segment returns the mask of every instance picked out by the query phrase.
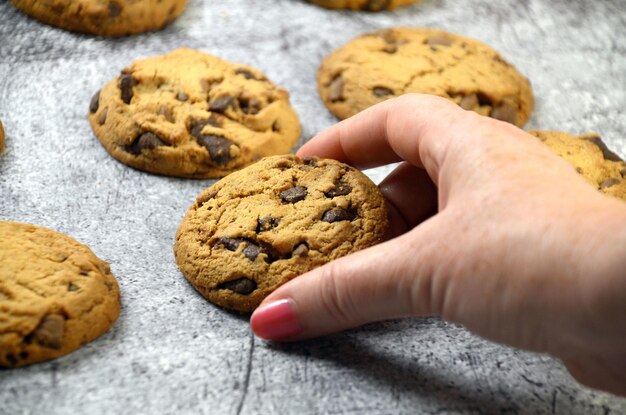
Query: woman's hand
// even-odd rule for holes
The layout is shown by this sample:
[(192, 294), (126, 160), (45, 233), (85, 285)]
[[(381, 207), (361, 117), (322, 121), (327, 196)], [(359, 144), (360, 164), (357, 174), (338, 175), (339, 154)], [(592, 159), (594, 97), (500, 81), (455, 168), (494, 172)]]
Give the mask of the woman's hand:
[(374, 321), (408, 316), (439, 315), (486, 338), (520, 348), (550, 353), (562, 359), (572, 374), (584, 384), (626, 395), (626, 203), (601, 194), (575, 172), (573, 167), (549, 151), (541, 142), (514, 126), (465, 111), (444, 99), (423, 95), (408, 95), (384, 102), (334, 126), (304, 145), (297, 155), (333, 158), (363, 169), (403, 161), (379, 186), (389, 204), (394, 239), (335, 261), (292, 280), (272, 293), (253, 314), (251, 324), (255, 334), (266, 339), (291, 341), (328, 334)]

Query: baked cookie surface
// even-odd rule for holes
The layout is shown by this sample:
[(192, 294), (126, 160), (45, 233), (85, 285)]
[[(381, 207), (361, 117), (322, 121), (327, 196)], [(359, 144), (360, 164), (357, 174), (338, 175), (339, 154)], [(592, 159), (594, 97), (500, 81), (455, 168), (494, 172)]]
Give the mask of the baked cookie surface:
[(329, 9), (348, 9), (353, 10), (376, 11), (391, 10), (396, 8), (414, 3), (421, 0), (307, 0), (311, 3), (316, 4)]
[(179, 49), (163, 56), (140, 60), (123, 70), (121, 75), (107, 84), (93, 98), (90, 104), (89, 120), (97, 137), (111, 155), (123, 163), (135, 168), (158, 174), (194, 178), (212, 178), (221, 177), (265, 156), (288, 153), (299, 138), (300, 124), (296, 114), (289, 104), (288, 93), (273, 84), (260, 72), (248, 66), (230, 63), (208, 54), (189, 49)]
[(14, 6), (26, 14), (46, 24), (68, 30), (83, 33), (106, 36), (121, 36), (140, 33), (162, 28), (168, 24), (181, 14), (186, 6), (187, 0), (11, 0)]
[(337, 258), (381, 242), (389, 227), (385, 203), (377, 186), (358, 170), (337, 161), (312, 158), (302, 160), (295, 156), (284, 155), (266, 158), (221, 180), (201, 193), (184, 218), (178, 230), (174, 247), (177, 264), (185, 276), (200, 293), (212, 302), (226, 308), (246, 312), (253, 311), (265, 297), (279, 286), (297, 276)]
[(90, 249), (67, 236), (42, 227), (13, 222), (0, 222), (0, 367), (16, 367), (54, 358), (67, 354), (106, 332), (118, 318), (120, 307), (118, 286), (107, 263), (97, 258)]
[(496, 51), (483, 43), (439, 30), (423, 28), (391, 28), (359, 36), (333, 52), (323, 60), (317, 75), (319, 95), (330, 111), (340, 119), (345, 119), (379, 102), (407, 93), (419, 93), (436, 95), (449, 99), (467, 110), (473, 110), (483, 115), (506, 121), (521, 127), (528, 121), (533, 108), (534, 102), (530, 82)]
[(550, 150), (567, 161), (575, 167), (577, 171), (601, 192), (626, 201), (626, 163), (617, 154), (610, 150), (597, 134), (586, 134), (579, 136), (574, 136), (560, 131), (530, 131), (529, 133), (540, 139)]

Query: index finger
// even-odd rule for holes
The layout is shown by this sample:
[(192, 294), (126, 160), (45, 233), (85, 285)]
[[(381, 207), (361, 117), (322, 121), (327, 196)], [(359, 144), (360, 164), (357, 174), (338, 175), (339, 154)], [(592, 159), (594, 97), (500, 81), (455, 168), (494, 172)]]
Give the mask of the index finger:
[(463, 128), (462, 124), (474, 123), (476, 118), (453, 103), (443, 98), (429, 95), (409, 94), (389, 100), (369, 108), (354, 116), (339, 123), (318, 135), (301, 147), (297, 153), (299, 157), (312, 156), (336, 159), (362, 169), (375, 167), (405, 160), (416, 166), (426, 168), (431, 176), (438, 171), (451, 135), (450, 130), (451, 124), (456, 124), (456, 128)]

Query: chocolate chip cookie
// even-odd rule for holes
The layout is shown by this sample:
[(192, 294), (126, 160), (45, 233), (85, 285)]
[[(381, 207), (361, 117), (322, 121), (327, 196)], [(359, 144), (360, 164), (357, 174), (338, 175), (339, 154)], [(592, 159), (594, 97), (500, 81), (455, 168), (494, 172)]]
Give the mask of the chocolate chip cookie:
[(4, 149), (5, 145), (5, 134), (2, 122), (0, 121), (0, 153), (2, 153)]
[(384, 200), (376, 185), (358, 170), (337, 161), (313, 158), (300, 159), (292, 154), (266, 158), (221, 180), (201, 193), (184, 218), (177, 232), (174, 250), (178, 265), (185, 276), (200, 293), (212, 302), (226, 308), (246, 312), (253, 311), (265, 297), (279, 286), (295, 277), (332, 260), (370, 246), (382, 241), (388, 229), (388, 219)]
[(140, 33), (162, 28), (179, 16), (186, 6), (187, 0), (44, 0), (11, 0), (14, 6), (30, 16), (46, 24), (68, 30), (83, 33), (106, 36), (120, 36)]
[(118, 317), (120, 309), (118, 285), (107, 263), (96, 257), (90, 249), (67, 236), (41, 227), (15, 222), (0, 222), (0, 367), (16, 367), (54, 358), (67, 354), (108, 331)]
[(579, 136), (574, 136), (563, 132), (553, 131), (530, 131), (529, 133), (539, 138), (553, 152), (573, 165), (577, 171), (601, 192), (621, 199), (626, 201), (626, 164), (622, 158), (608, 148), (598, 134), (587, 134)]
[(422, 28), (392, 28), (359, 36), (325, 58), (318, 71), (318, 91), (323, 101), (333, 114), (343, 120), (375, 104), (406, 93), (420, 93), (437, 95), (448, 99), (466, 109), (520, 126), (526, 123), (533, 109), (533, 97), (529, 81), (492, 48), (480, 42), (439, 30)]
[(408, 5), (421, 0), (307, 0), (311, 3), (313, 3), (329, 9), (349, 9), (353, 10), (376, 11), (390, 10), (399, 7)]
[(192, 49), (180, 49), (163, 56), (140, 60), (123, 70), (120, 76), (110, 82), (94, 95), (89, 106), (89, 119), (96, 136), (113, 157), (129, 166), (157, 174), (194, 178), (210, 178), (221, 177), (265, 156), (288, 153), (300, 136), (300, 124), (296, 114), (289, 104), (289, 93), (270, 82), (262, 72), (248, 66), (230, 63), (213, 56)]

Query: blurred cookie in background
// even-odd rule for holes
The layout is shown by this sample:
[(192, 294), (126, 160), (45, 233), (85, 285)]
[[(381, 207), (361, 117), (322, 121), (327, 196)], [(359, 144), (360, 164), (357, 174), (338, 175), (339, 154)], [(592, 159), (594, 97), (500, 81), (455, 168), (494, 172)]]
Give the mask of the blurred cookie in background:
[(89, 106), (89, 119), (96, 136), (111, 155), (126, 165), (152, 173), (189, 178), (215, 178), (222, 177), (265, 156), (289, 153), (300, 136), (300, 124), (297, 116), (290, 104), (288, 92), (272, 83), (263, 73), (249, 66), (228, 62), (214, 56), (193, 49), (179, 49), (165, 55), (136, 61), (94, 95)]
[(141, 33), (163, 28), (179, 16), (186, 6), (187, 0), (44, 0), (10, 0), (13, 5), (26, 14), (46, 24), (71, 31), (104, 36), (121, 36)]
[(86, 246), (65, 235), (46, 228), (15, 222), (0, 222), (0, 367), (17, 367), (56, 358), (74, 351), (82, 345), (95, 339), (110, 329), (117, 319), (120, 312), (120, 294), (118, 284), (107, 263), (101, 260)]
[(538, 138), (553, 152), (567, 161), (574, 166), (577, 172), (603, 193), (619, 198), (626, 201), (626, 164), (620, 156), (608, 148), (599, 135), (595, 134), (587, 134), (576, 136), (558, 131), (530, 131), (529, 133)]
[(520, 126), (526, 123), (533, 109), (534, 101), (531, 86), (528, 80), (495, 50), (481, 42), (439, 30), (427, 28), (391, 28), (359, 36), (333, 52), (323, 60), (317, 74), (319, 95), (330, 111), (340, 119), (345, 119), (379, 102), (408, 93), (432, 94), (446, 98), (466, 109)]
[(400, 7), (415, 3), (422, 0), (307, 0), (311, 3), (330, 9), (348, 9), (352, 10), (375, 11), (391, 10)]

